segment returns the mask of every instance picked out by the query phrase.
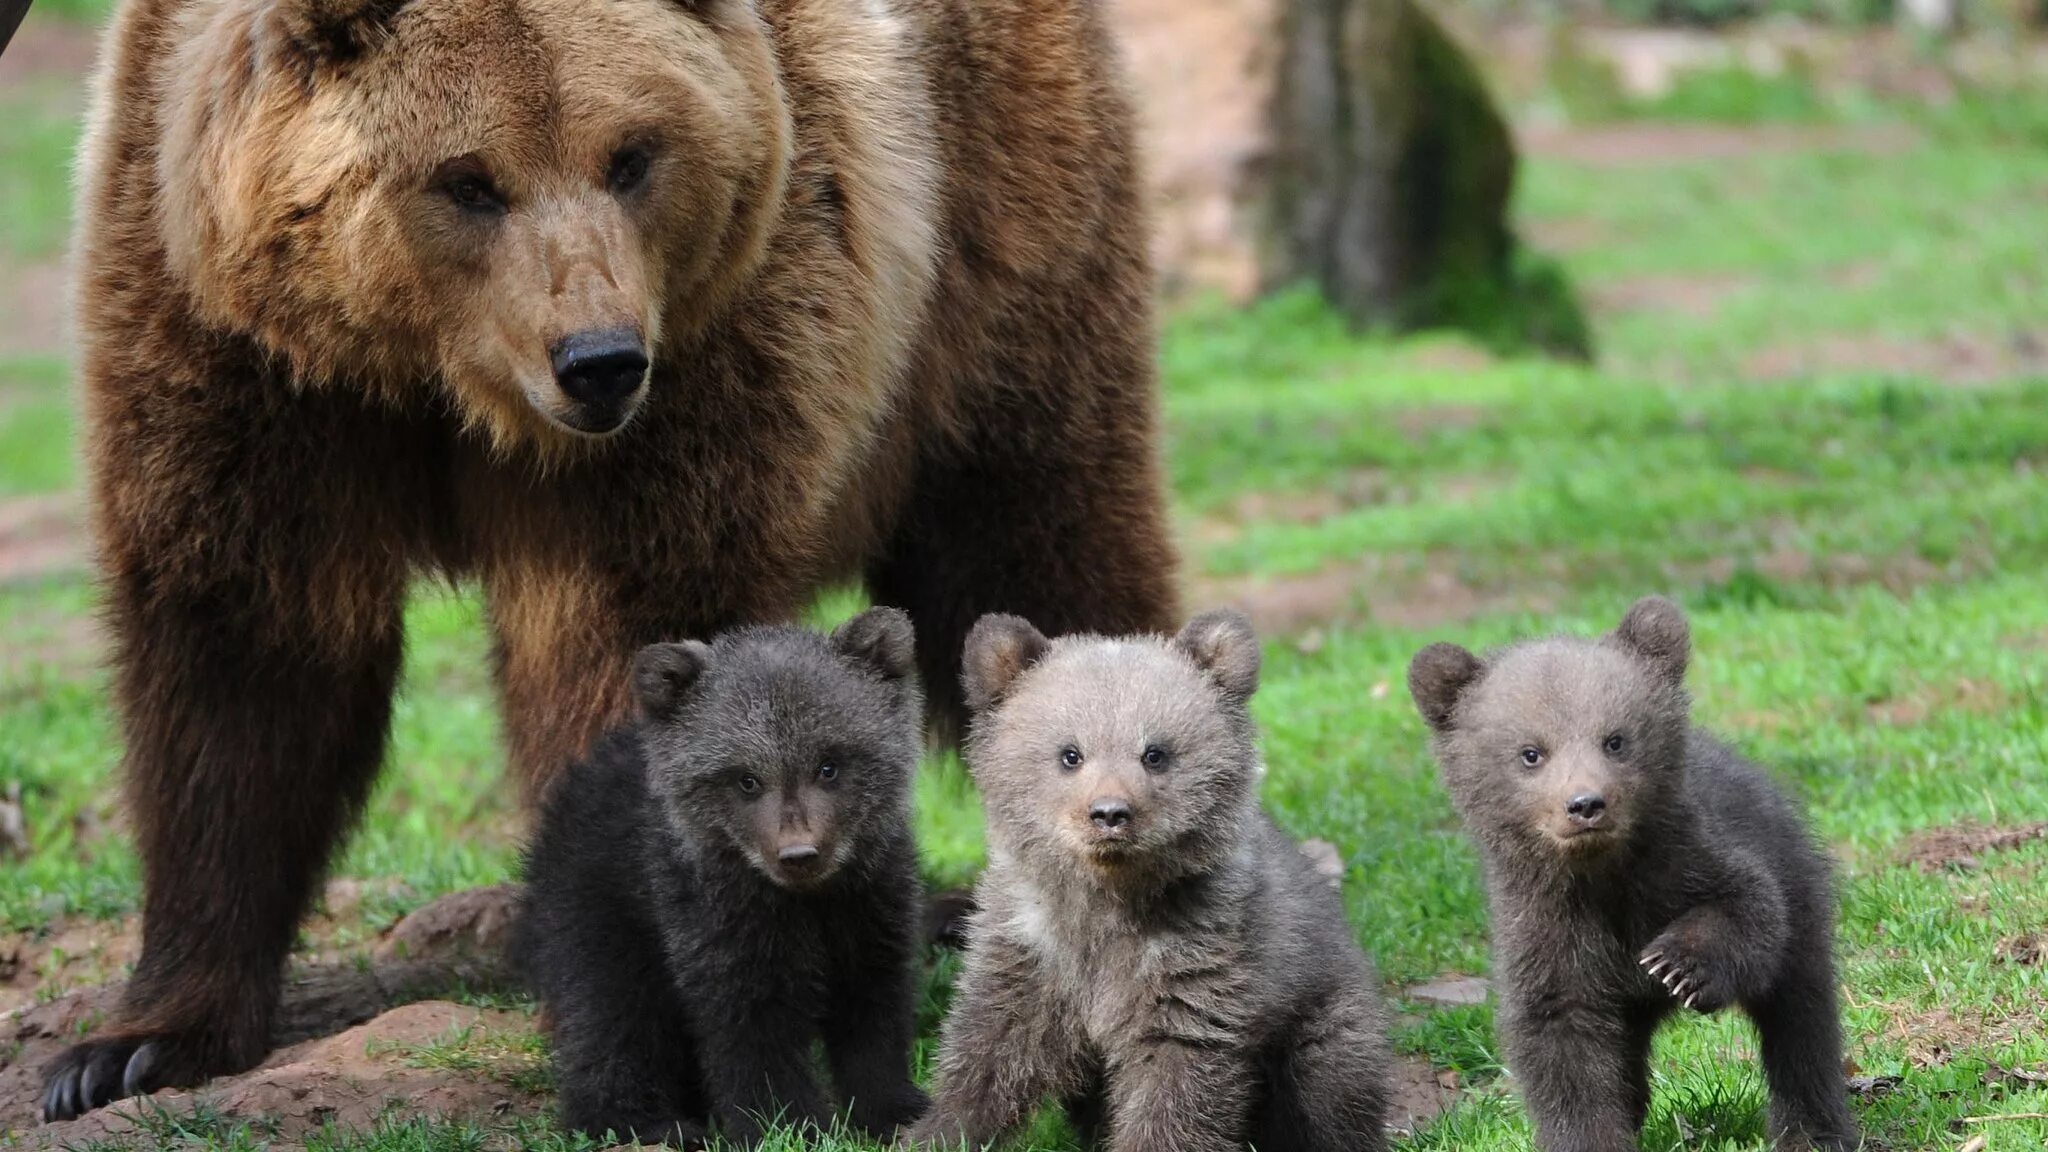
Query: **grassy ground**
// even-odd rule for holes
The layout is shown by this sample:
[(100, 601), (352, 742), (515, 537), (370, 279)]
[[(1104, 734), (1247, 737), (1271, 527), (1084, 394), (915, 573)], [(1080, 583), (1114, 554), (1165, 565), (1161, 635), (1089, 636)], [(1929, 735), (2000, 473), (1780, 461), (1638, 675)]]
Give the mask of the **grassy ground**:
[[(1898, 1078), (1858, 1110), (1873, 1139), (1893, 1148), (1949, 1147), (1982, 1133), (1993, 1150), (2043, 1147), (2048, 1121), (1977, 1118), (2048, 1112), (2048, 1089), (2009, 1070), (2048, 1072), (2048, 987), (2039, 958), (2048, 928), (2048, 839), (1932, 870), (1905, 860), (1915, 831), (1974, 822), (2011, 827), (2048, 813), (2048, 385), (2028, 351), (2041, 329), (2048, 154), (2035, 145), (2036, 106), (2014, 97), (1994, 115), (1940, 120), (1894, 114), (1901, 142), (1701, 157), (1641, 155), (1625, 166), (1534, 156), (1519, 207), (1595, 304), (1598, 368), (1491, 359), (1452, 339), (1354, 340), (1310, 300), (1284, 297), (1244, 313), (1197, 305), (1164, 334), (1173, 487), (1198, 596), (1305, 597), (1319, 625), (1304, 637), (1273, 637), (1257, 707), (1272, 768), (1265, 799), (1288, 828), (1342, 851), (1351, 920), (1394, 988), (1441, 973), (1487, 971), (1483, 892), (1401, 683), (1406, 657), (1432, 638), (1482, 646), (1546, 628), (1604, 629), (1637, 593), (1667, 591), (1694, 613), (1698, 711), (1797, 791), (1842, 863), (1842, 966), (1852, 1058), (1864, 1076)], [(118, 745), (88, 640), (91, 588), (64, 578), (0, 586), (0, 794), (18, 782), (34, 852), (0, 871), (0, 932), (34, 933), (59, 920), (120, 917), (137, 907), (138, 879), (111, 790)], [(480, 614), (470, 595), (423, 593), (410, 612), (407, 674), (389, 771), (340, 873), (403, 882), (363, 912), (378, 924), (437, 894), (509, 876), (518, 830), (501, 774)], [(1659, 1038), (1648, 1148), (1749, 1149), (1764, 1143), (1753, 1033), (1734, 1017), (1679, 1020)], [(1526, 1148), (1529, 1128), (1500, 1069), (1487, 1006), (1430, 1011), (1411, 1004), (1398, 1041), (1469, 1087), (1453, 1111), (1406, 1142), (1411, 1148)], [(0, 255), (39, 259), (61, 244), (69, 113), (36, 99), (0, 110)], [(61, 491), (75, 483), (67, 375), (60, 360), (0, 358), (0, 498)], [(964, 880), (980, 863), (979, 812), (957, 763), (938, 762), (920, 782), (920, 829), (934, 879)], [(414, 1121), (322, 1137), (321, 1147), (391, 1150), (559, 1140), (542, 1125), (500, 1129)], [(136, 1142), (250, 1147), (263, 1131), (203, 1116), (164, 1119)], [(1063, 1147), (1054, 1123), (1027, 1143)]]

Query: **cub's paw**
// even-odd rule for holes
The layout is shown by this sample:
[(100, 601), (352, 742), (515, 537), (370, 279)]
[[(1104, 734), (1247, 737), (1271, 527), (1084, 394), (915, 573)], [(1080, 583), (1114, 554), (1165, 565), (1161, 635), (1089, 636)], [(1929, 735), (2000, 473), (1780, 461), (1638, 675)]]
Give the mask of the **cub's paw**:
[(1728, 1005), (1733, 998), (1727, 990), (1726, 983), (1708, 962), (1673, 933), (1667, 932), (1656, 939), (1643, 951), (1638, 962), (1644, 971), (1685, 1007), (1707, 1015)]
[(914, 1084), (905, 1083), (883, 1096), (853, 1100), (850, 1119), (853, 1126), (870, 1139), (887, 1142), (920, 1119), (930, 1108), (930, 1098)]
[(190, 1045), (171, 1035), (137, 1035), (99, 1038), (72, 1047), (44, 1068), (45, 1086), (41, 1114), (45, 1123), (67, 1121), (123, 1098), (152, 1093), (164, 1088), (189, 1086), (205, 1079), (205, 1070), (190, 1052)]

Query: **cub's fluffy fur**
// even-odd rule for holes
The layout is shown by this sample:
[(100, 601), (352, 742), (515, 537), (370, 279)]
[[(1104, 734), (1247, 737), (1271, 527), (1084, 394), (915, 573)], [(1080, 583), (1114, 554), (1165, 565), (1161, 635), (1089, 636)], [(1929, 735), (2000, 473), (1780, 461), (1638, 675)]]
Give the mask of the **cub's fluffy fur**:
[(1633, 1149), (1649, 1105), (1647, 1055), (1658, 1023), (1681, 1006), (1708, 1013), (1739, 1004), (1759, 1027), (1775, 1137), (1782, 1147), (1852, 1148), (1859, 1142), (1842, 1081), (1829, 868), (1792, 805), (1760, 770), (1691, 725), (1684, 682), (1690, 631), (1678, 607), (1657, 597), (1634, 604), (1616, 631), (1600, 639), (1554, 638), (1524, 642), (1482, 660), (1456, 645), (1434, 644), (1415, 656), (1408, 674), (1414, 701), (1431, 728), (1447, 787), (1486, 858), (1504, 1046), (1546, 1151)]
[(812, 1068), (812, 1043), (822, 1039), (833, 1079), (856, 1127), (883, 1138), (921, 1112), (926, 1101), (909, 1077), (921, 925), (908, 793), (920, 745), (920, 701), (908, 618), (894, 609), (874, 609), (845, 624), (830, 639), (793, 628), (741, 629), (712, 643), (657, 644), (639, 654), (634, 677), (645, 720), (606, 739), (593, 759), (575, 766), (547, 804), (527, 865), (527, 897), (516, 951), (553, 1020), (554, 1059), (563, 1123), (578, 1130), (676, 1142), (703, 1138), (709, 1120), (733, 1140), (756, 1141), (764, 1117), (826, 1126), (835, 1108)]
[(982, 1145), (1014, 1127), (1048, 1094), (1063, 1099), (1088, 1140), (1124, 1152), (1216, 1152), (1253, 1143), (1264, 1152), (1383, 1148), (1388, 1059), (1374, 973), (1347, 928), (1339, 898), (1256, 802), (1262, 768), (1247, 707), (1258, 677), (1259, 644), (1242, 616), (1221, 611), (1196, 618), (1175, 639), (1076, 637), (1050, 641), (1019, 617), (984, 616), (967, 641), (964, 682), (973, 717), (968, 756), (987, 809), (990, 865), (980, 881), (965, 967), (942, 1039), (934, 1110), (912, 1133), (925, 1146)]

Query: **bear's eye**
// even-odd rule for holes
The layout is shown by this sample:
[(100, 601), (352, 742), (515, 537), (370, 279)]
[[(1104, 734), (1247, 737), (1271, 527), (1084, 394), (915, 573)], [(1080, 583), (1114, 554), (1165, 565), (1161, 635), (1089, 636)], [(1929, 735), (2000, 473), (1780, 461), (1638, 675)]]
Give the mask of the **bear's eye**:
[(753, 795), (759, 792), (761, 788), (761, 783), (757, 777), (751, 774), (744, 774), (739, 778), (738, 785), (743, 794)]
[(1542, 750), (1533, 746), (1526, 746), (1520, 750), (1520, 759), (1525, 766), (1533, 768), (1543, 763), (1544, 755)]
[(1604, 742), (1605, 751), (1610, 755), (1620, 755), (1626, 747), (1626, 741), (1623, 735), (1617, 733), (1608, 735)]
[(634, 191), (646, 180), (650, 160), (646, 150), (636, 147), (620, 149), (612, 159), (608, 179), (613, 194), (623, 195)]
[(832, 781), (837, 777), (839, 770), (836, 765), (830, 762), (825, 762), (818, 767), (817, 772), (818, 779), (822, 781)]
[(1148, 769), (1157, 771), (1163, 769), (1168, 758), (1166, 751), (1157, 745), (1148, 745), (1141, 754), (1141, 763)]
[(1071, 770), (1079, 767), (1082, 761), (1081, 752), (1075, 747), (1070, 745), (1063, 748), (1060, 754), (1061, 763), (1067, 769)]
[(466, 173), (451, 177), (443, 186), (446, 194), (462, 211), (480, 214), (494, 214), (503, 208), (503, 200), (487, 178), (473, 173)]

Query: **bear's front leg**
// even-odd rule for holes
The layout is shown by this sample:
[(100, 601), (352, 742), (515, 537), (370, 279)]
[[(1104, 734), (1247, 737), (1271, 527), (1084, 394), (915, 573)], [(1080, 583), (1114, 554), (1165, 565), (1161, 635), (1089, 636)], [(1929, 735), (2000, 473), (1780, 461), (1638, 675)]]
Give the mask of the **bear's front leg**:
[(1499, 1026), (1511, 1069), (1518, 1080), (1541, 1152), (1634, 1152), (1637, 1147), (1636, 1091), (1642, 1057), (1632, 1051), (1631, 1031), (1618, 1005), (1610, 1009), (1582, 1001), (1541, 995), (1525, 997), (1518, 993), (1503, 998)]
[(1236, 1152), (1245, 1146), (1252, 1087), (1258, 1077), (1250, 1054), (1233, 1048), (1213, 1049), (1196, 1046), (1170, 1036), (1154, 1033), (1139, 1037), (1111, 1058), (1108, 1069), (1111, 1149), (1115, 1152)]
[(839, 1094), (849, 1102), (851, 1125), (875, 1139), (886, 1140), (919, 1118), (930, 1104), (911, 1076), (916, 1024), (916, 1004), (922, 967), (922, 924), (915, 904), (919, 886), (913, 846), (904, 842), (867, 884), (873, 899), (859, 901), (844, 910), (835, 937), (831, 1005), (824, 1023), (825, 1052)]
[(1713, 879), (1709, 898), (1676, 918), (1640, 952), (1638, 966), (1682, 1005), (1702, 1013), (1712, 1013), (1734, 1002), (1755, 1000), (1767, 994), (1783, 965), (1788, 930), (1784, 899), (1778, 884), (1761, 863), (1740, 854), (1725, 861)]
[(700, 1046), (701, 1065), (710, 1098), (712, 1120), (727, 1141), (743, 1148), (756, 1147), (775, 1123), (822, 1132), (831, 1126), (832, 1110), (812, 1061), (812, 1044), (817, 1038), (816, 1024), (803, 1004), (794, 1003), (783, 983), (763, 977), (775, 968), (745, 954), (718, 956), (715, 971), (701, 966), (689, 974), (684, 992)]
[(989, 929), (973, 941), (941, 1036), (935, 1097), (932, 1106), (905, 1139), (912, 1148), (927, 1150), (981, 1149), (1020, 1124), (1047, 1096), (1070, 1096), (1082, 1089), (1089, 1065), (1062, 1005), (1043, 980), (1036, 961), (1027, 949)]
[(413, 530), (404, 518), (423, 503), (390, 428), (352, 399), (293, 390), (224, 370), (203, 383), (109, 380), (102, 350), (88, 354), (85, 382), (94, 395), (94, 494), (105, 613), (112, 637), (113, 693), (125, 740), (123, 770), (144, 881), (142, 951), (114, 1020), (47, 1067), (43, 1116), (57, 1122), (119, 1099), (251, 1067), (268, 1051), (286, 956), (326, 864), (364, 802), (384, 751), (402, 644), (402, 605)]

